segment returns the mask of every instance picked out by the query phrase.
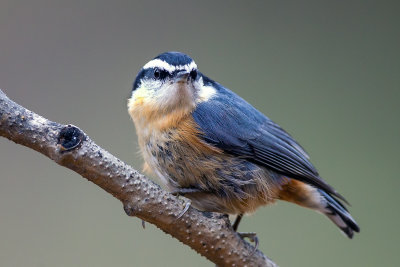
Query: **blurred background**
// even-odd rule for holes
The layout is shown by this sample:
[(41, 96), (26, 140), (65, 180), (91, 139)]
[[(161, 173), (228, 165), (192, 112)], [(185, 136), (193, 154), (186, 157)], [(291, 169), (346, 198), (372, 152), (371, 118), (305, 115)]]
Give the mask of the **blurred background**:
[[(132, 82), (140, 68), (159, 53), (171, 50), (185, 52), (194, 59), (202, 72), (239, 94), (293, 135), (307, 150), (322, 176), (351, 202), (350, 211), (361, 227), (361, 233), (352, 240), (345, 238), (331, 222), (319, 214), (290, 204), (282, 203), (263, 208), (243, 221), (240, 231), (257, 231), (261, 250), (282, 266), (398, 266), (400, 180), (399, 169), (400, 31), (399, 5), (397, 1), (295, 1), (247, 1), (233, 2), (199, 1), (154, 2), (150, 1), (34, 1), (2, 0), (0, 6), (0, 86), (11, 99), (51, 120), (78, 125), (98, 144), (129, 164), (141, 170), (142, 161), (138, 153), (135, 130), (126, 110), (126, 101), (130, 93)], [(207, 260), (150, 224), (143, 230), (139, 219), (126, 216), (119, 201), (75, 173), (58, 165), (36, 152), (0, 137), (0, 266), (214, 266)]]

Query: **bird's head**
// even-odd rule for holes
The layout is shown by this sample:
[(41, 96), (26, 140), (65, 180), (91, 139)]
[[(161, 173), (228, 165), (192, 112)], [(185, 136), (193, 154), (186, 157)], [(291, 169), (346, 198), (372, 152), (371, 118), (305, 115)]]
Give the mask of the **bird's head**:
[(159, 55), (144, 65), (138, 74), (133, 84), (132, 95), (128, 102), (128, 106), (129, 112), (133, 119), (140, 117), (143, 118), (157, 117), (169, 114), (169, 113), (178, 111), (183, 112), (190, 112), (195, 106), (199, 98), (199, 93), (202, 92), (203, 81), (202, 76), (198, 71), (197, 66), (193, 59), (183, 53), (175, 52), (167, 52)]

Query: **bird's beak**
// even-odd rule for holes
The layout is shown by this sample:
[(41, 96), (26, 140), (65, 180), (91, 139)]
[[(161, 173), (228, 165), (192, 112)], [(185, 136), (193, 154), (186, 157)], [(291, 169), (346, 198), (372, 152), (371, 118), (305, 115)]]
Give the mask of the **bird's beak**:
[(188, 81), (189, 73), (189, 72), (185, 70), (180, 70), (182, 71), (179, 71), (176, 75), (174, 79), (174, 82), (180, 83), (184, 83)]

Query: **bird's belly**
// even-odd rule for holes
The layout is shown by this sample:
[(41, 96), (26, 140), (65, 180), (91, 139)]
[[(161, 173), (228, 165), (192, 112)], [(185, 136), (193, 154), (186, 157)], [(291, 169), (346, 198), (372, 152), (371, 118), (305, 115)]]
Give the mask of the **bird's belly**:
[(213, 211), (234, 214), (253, 212), (258, 206), (267, 204), (275, 201), (278, 190), (283, 180), (281, 176), (246, 160), (222, 153), (218, 153), (211, 149), (202, 149), (185, 140), (174, 138), (174, 133), (169, 132), (156, 137), (149, 138), (147, 143), (142, 148), (145, 160), (149, 166), (160, 178), (168, 187), (172, 191), (179, 191), (179, 189), (192, 189), (197, 192), (184, 195), (192, 200), (192, 204), (199, 209), (207, 211)]

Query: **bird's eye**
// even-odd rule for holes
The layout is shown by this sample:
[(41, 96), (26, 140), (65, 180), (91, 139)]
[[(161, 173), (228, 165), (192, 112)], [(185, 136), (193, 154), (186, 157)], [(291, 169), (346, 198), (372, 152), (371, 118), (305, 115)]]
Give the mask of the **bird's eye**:
[(156, 68), (154, 71), (154, 77), (157, 79), (159, 79), (161, 75), (161, 74), (160, 70)]
[(162, 80), (166, 78), (169, 74), (166, 70), (157, 68), (155, 68), (153, 72), (153, 75), (154, 79), (158, 80)]
[(190, 76), (194, 81), (197, 77), (197, 70), (192, 70), (190, 73)]

